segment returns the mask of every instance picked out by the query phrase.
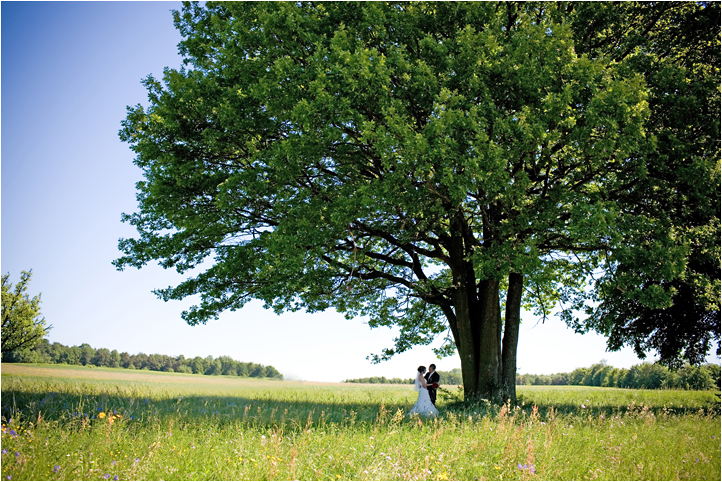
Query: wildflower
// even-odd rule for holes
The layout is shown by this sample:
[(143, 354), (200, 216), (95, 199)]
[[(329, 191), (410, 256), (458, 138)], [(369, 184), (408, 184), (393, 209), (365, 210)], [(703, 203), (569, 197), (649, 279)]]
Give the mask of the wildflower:
[(8, 453), (8, 450), (7, 449), (3, 449), (2, 452), (3, 455)]
[(52, 471), (56, 473), (59, 472), (60, 468), (60, 466), (59, 465), (55, 465), (52, 470)]
[(15, 454), (16, 457), (19, 457), (20, 455), (20, 453), (16, 451)]
[(110, 478), (110, 474), (106, 473), (107, 474), (104, 474), (103, 478), (107, 480), (108, 479)]
[(532, 464), (530, 467), (530, 471), (532, 475), (533, 474), (535, 473), (535, 468)]
[(581, 408), (584, 409), (587, 407), (583, 404), (581, 404)]
[(101, 412), (98, 414), (98, 418), (102, 419), (105, 418), (106, 415), (105, 412)]
[(113, 480), (116, 481), (120, 480), (119, 479), (117, 475), (116, 475)]
[(521, 470), (523, 469), (522, 463), (521, 465), (520, 462), (517, 466), (518, 469)]
[(8, 475), (7, 478), (7, 480), (12, 480), (12, 476), (10, 475)]
[(137, 463), (140, 461), (139, 457), (138, 459), (137, 457), (134, 462)]

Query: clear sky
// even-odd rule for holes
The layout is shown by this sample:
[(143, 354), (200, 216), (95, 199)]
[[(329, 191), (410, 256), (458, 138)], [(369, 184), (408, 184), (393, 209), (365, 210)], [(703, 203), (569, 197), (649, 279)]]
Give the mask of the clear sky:
[[(411, 377), (418, 365), (435, 362), (441, 371), (461, 366), (457, 356), (437, 360), (429, 348), (421, 347), (374, 366), (365, 357), (393, 344), (394, 331), (387, 328), (372, 330), (361, 320), (347, 320), (333, 311), (319, 314), (291, 313), (278, 316), (255, 302), (204, 326), (188, 327), (179, 316), (194, 300), (166, 303), (157, 299), (150, 290), (176, 284), (184, 278), (174, 271), (166, 271), (155, 265), (118, 272), (110, 263), (119, 256), (117, 239), (134, 236), (134, 229), (120, 222), (121, 213), (135, 211), (135, 183), (143, 178), (132, 162), (134, 155), (117, 135), (127, 105), (147, 104), (147, 96), (139, 81), (150, 73), (160, 79), (164, 67), (179, 68), (182, 62), (176, 50), (181, 35), (173, 28), (171, 10), (181, 8), (177, 2), (2, 2), (1, 83), (1, 270), (17, 282), (21, 270), (34, 270), (29, 294), (42, 293), (42, 312), (53, 327), (48, 340), (69, 345), (88, 343), (93, 347), (191, 357), (228, 355), (237, 360), (274, 366), (288, 378), (329, 381), (370, 376)], [(577, 335), (555, 316), (542, 325), (530, 314), (524, 314), (520, 331), (518, 365), (520, 373), (554, 373), (590, 365), (602, 359), (619, 368), (640, 363), (630, 349), (607, 354), (603, 337), (593, 334)]]

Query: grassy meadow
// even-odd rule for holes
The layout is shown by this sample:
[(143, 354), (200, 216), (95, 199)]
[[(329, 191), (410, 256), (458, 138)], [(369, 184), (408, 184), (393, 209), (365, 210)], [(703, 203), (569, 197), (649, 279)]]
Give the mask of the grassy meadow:
[(448, 396), (438, 401), (440, 416), (434, 420), (406, 416), (417, 395), (409, 386), (309, 383), (66, 366), (3, 364), (2, 369), (2, 480), (382, 480), (678, 480), (720, 480), (720, 400), (716, 392), (630, 390), (586, 387), (519, 387), (520, 406), (502, 407), (463, 404)]

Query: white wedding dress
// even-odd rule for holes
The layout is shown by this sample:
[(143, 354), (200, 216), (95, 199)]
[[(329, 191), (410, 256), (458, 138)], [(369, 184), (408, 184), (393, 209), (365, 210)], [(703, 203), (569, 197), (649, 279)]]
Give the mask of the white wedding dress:
[(432, 403), (427, 388), (424, 388), (421, 382), (422, 375), (418, 372), (414, 384), (414, 390), (418, 391), (419, 393), (417, 401), (410, 411), (408, 415), (417, 414), (427, 416), (435, 416), (439, 414), (438, 410)]

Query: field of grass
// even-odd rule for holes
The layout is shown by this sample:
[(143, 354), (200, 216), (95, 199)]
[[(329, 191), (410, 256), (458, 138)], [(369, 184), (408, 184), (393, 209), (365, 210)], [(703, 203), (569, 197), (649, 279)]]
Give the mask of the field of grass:
[(50, 365), (36, 366), (3, 364), (2, 373), (2, 480), (17, 480), (309, 480), (573, 480), (720, 480), (720, 405), (718, 392), (628, 390), (584, 387), (519, 387), (519, 407), (492, 407), (487, 404), (465, 405), (448, 398), (439, 401), (440, 417), (431, 420), (405, 416), (417, 397), (410, 386), (306, 383)]

